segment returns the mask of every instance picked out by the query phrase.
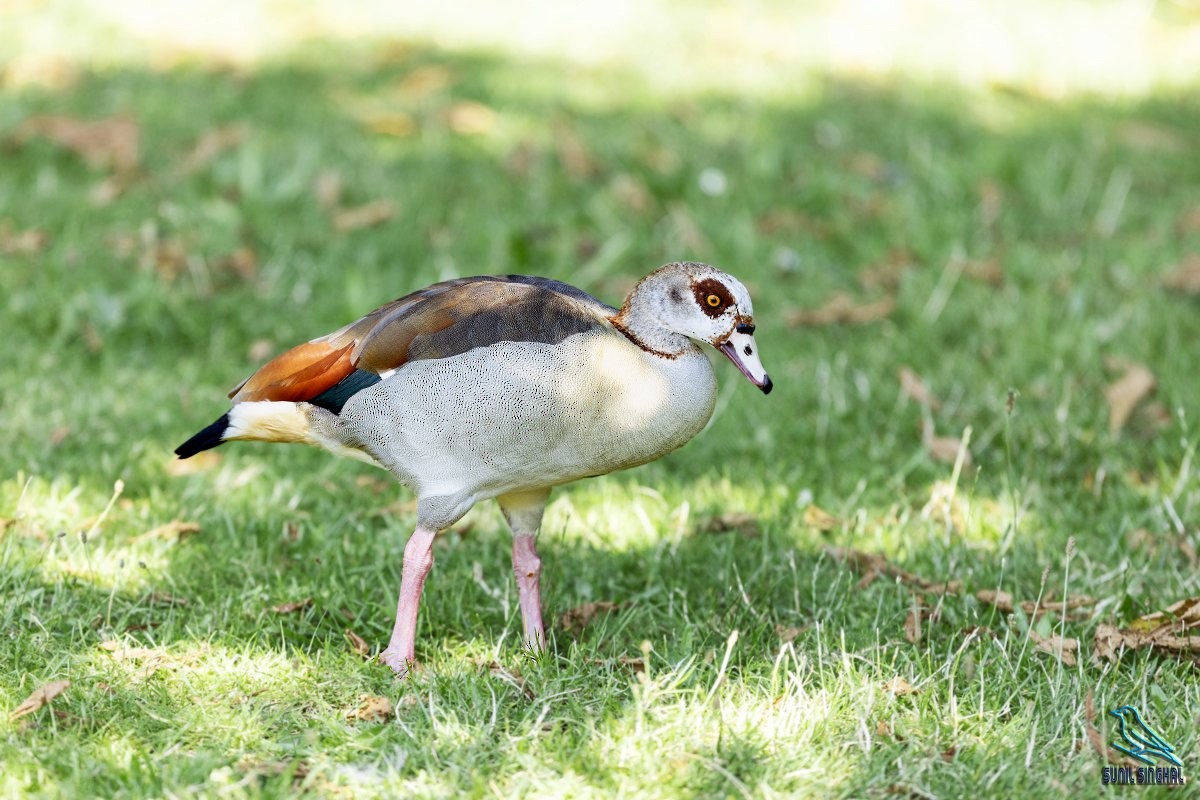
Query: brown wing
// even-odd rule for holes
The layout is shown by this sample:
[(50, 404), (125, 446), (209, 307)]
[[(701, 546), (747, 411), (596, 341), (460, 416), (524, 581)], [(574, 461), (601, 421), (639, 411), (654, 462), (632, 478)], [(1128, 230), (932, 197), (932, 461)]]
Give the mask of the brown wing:
[(230, 393), (234, 403), (258, 400), (306, 401), (319, 396), (359, 370), (378, 374), (413, 361), (450, 357), (503, 341), (559, 342), (570, 335), (607, 326), (607, 318), (617, 311), (573, 287), (553, 280), (523, 276), (487, 276), (446, 281), (397, 299), (338, 331), (298, 346), (272, 360)]

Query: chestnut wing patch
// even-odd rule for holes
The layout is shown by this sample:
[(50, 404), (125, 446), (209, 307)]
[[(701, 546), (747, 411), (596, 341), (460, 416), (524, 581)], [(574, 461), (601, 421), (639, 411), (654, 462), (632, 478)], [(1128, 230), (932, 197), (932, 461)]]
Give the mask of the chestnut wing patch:
[(377, 382), (379, 374), (415, 361), (451, 357), (504, 341), (557, 343), (574, 334), (609, 327), (606, 318), (616, 311), (570, 285), (546, 279), (523, 276), (466, 278), (437, 284), (393, 301), (340, 330), (297, 347), (272, 360), (231, 393), (234, 403), (252, 400), (309, 401), (338, 412), (351, 395)]

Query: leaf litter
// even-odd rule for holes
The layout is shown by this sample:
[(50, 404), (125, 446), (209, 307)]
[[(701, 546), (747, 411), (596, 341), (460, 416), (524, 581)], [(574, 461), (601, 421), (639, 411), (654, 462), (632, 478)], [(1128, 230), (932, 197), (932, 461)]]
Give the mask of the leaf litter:
[(1112, 359), (1107, 365), (1112, 369), (1122, 369), (1122, 375), (1105, 389), (1105, 397), (1109, 410), (1109, 433), (1115, 437), (1119, 435), (1137, 406), (1157, 389), (1157, 381), (1151, 370), (1143, 364), (1121, 359)]
[(582, 631), (597, 615), (610, 612), (624, 607), (625, 603), (616, 603), (609, 601), (597, 601), (584, 604), (561, 613), (558, 618), (558, 626), (565, 631)]
[(52, 700), (59, 696), (71, 686), (71, 682), (66, 680), (47, 682), (36, 689), (10, 713), (10, 720), (15, 720), (32, 713), (50, 704)]

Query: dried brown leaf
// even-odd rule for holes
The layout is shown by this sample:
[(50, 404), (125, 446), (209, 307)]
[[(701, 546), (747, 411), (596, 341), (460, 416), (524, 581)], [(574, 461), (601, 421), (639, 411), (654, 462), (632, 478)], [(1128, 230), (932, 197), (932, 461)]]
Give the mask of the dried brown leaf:
[(626, 655), (622, 655), (617, 658), (617, 663), (623, 666), (630, 667), (636, 672), (645, 672), (645, 659), (642, 657), (637, 657)]
[(1179, 657), (1200, 655), (1200, 636), (1178, 636), (1171, 630), (1169, 625), (1150, 631), (1142, 631), (1118, 628), (1107, 624), (1097, 625), (1093, 642), (1093, 659), (1116, 661), (1124, 650), (1149, 649), (1157, 653)]
[(209, 129), (198, 138), (190, 151), (179, 163), (175, 170), (176, 177), (185, 177), (204, 169), (222, 153), (238, 146), (244, 141), (247, 132), (245, 126), (237, 123)]
[(343, 187), (342, 175), (336, 170), (327, 168), (320, 171), (314, 179), (313, 192), (319, 206), (328, 211), (332, 211), (340, 206)]
[(682, 204), (676, 204), (671, 208), (667, 218), (669, 222), (671, 236), (678, 246), (686, 250), (697, 253), (703, 253), (711, 250), (711, 244), (687, 207)]
[(18, 128), (15, 134), (15, 141), (20, 145), (34, 138), (44, 138), (73, 152), (93, 168), (113, 167), (119, 172), (130, 172), (139, 165), (139, 128), (136, 122), (128, 117), (117, 117), (94, 121), (85, 121), (66, 116), (45, 115), (27, 118)]
[(1114, 436), (1118, 435), (1139, 403), (1155, 391), (1157, 384), (1155, 377), (1147, 366), (1134, 362), (1127, 362), (1122, 376), (1106, 389), (1105, 396), (1109, 409), (1109, 431)]
[(232, 273), (242, 280), (249, 281), (257, 277), (258, 273), (258, 257), (253, 249), (244, 245), (236, 248), (226, 256), (217, 262), (217, 267), (224, 271)]
[(1097, 715), (1095, 710), (1093, 692), (1090, 688), (1085, 699), (1085, 728), (1088, 740), (1093, 749), (1110, 764), (1139, 767), (1141, 763), (1109, 746), (1105, 732), (1096, 726)]
[(277, 614), (290, 614), (303, 611), (313, 606), (313, 600), (309, 596), (299, 601), (291, 602), (272, 606), (272, 611)]
[(776, 209), (768, 212), (758, 219), (756, 226), (759, 232), (765, 235), (784, 234), (790, 235), (805, 234), (819, 239), (827, 236), (829, 232), (829, 227), (827, 223), (795, 209)]
[(749, 538), (757, 537), (759, 533), (757, 518), (752, 514), (744, 512), (727, 512), (706, 520), (702, 528), (704, 533), (724, 533), (735, 532), (744, 537)]
[[(1019, 603), (1022, 612), (1028, 616), (1037, 617), (1051, 612), (1063, 615), (1068, 619), (1086, 619), (1089, 614), (1073, 615), (1068, 612), (1096, 604), (1097, 599), (1084, 595), (1073, 595), (1061, 600), (1055, 600), (1051, 594), (1039, 601), (1026, 600)], [(1013, 613), (1018, 605), (1012, 594), (1001, 590), (980, 590), (976, 592), (977, 599), (994, 606), (1003, 613)]]
[(63, 693), (72, 683), (67, 680), (48, 682), (34, 690), (26, 699), (10, 712), (10, 720), (15, 720), (32, 713), (46, 706), (54, 699)]
[(914, 687), (904, 678), (900, 676), (896, 676), (882, 684), (883, 689), (894, 696), (899, 697), (917, 693), (920, 691)]
[(1136, 120), (1123, 123), (1117, 129), (1118, 138), (1126, 145), (1131, 148), (1144, 151), (1185, 152), (1189, 146), (1189, 139), (1181, 132), (1163, 125), (1144, 121)]
[(1079, 648), (1079, 639), (1065, 638), (1057, 634), (1044, 637), (1031, 629), (1029, 634), (1037, 649), (1055, 656), (1061, 661), (1064, 666), (1074, 666), (1076, 662), (1076, 654)]
[(650, 211), (654, 205), (654, 199), (644, 182), (629, 173), (618, 173), (609, 184), (609, 190), (613, 197), (625, 207), (638, 214), (644, 214)]
[[(1200, 254), (1193, 254), (1186, 257), (1171, 271), (1162, 277), (1161, 282), (1164, 287), (1170, 289), (1193, 295), (1200, 295)], [(1195, 213), (1200, 217), (1200, 208), (1197, 208)]]
[(932, 430), (932, 426), (927, 426), (922, 437), (922, 442), (925, 449), (931, 458), (944, 463), (953, 464), (958, 460), (960, 449), (962, 449), (962, 461), (964, 468), (972, 465), (972, 457), (969, 449), (964, 449), (962, 438), (939, 436), (935, 435)]
[(34, 228), (22, 230), (14, 230), (8, 220), (0, 223), (0, 254), (9, 255), (32, 255), (42, 251), (49, 245), (50, 237), (46, 231)]
[(440, 65), (425, 65), (413, 69), (400, 80), (396, 87), (397, 93), (410, 102), (414, 102), (447, 88), (454, 82), (450, 70)]
[(867, 151), (859, 151), (852, 154), (847, 161), (847, 166), (850, 171), (874, 181), (881, 180), (887, 174), (887, 163), (882, 157)]
[(106, 651), (117, 661), (130, 661), (137, 662), (139, 670), (134, 680), (140, 682), (162, 669), (177, 666), (178, 662), (164, 650), (140, 647), (127, 647), (119, 642), (110, 640), (101, 643), (100, 648)]
[(363, 120), (364, 127), (371, 132), (383, 136), (402, 138), (412, 135), (417, 131), (417, 123), (411, 115), (402, 111), (393, 111), (391, 112), (371, 115)]
[(904, 273), (914, 266), (914, 259), (909, 251), (902, 249), (895, 249), (889, 253), (883, 261), (863, 269), (856, 276), (860, 287), (869, 292), (880, 291), (892, 294), (899, 288)]
[(781, 642), (785, 644), (793, 641), (802, 633), (807, 630), (809, 626), (791, 626), (780, 623), (775, 626), (775, 631), (780, 638)]
[(909, 612), (905, 620), (904, 627), (905, 639), (911, 643), (916, 644), (922, 639), (922, 627), (923, 609), (914, 606)]
[(489, 661), (484, 665), (489, 674), (511, 685), (519, 691), (531, 702), (536, 698), (532, 690), (528, 687), (527, 682), (519, 670), (515, 669), (510, 670), (496, 661)]
[(803, 521), (806, 526), (821, 531), (830, 531), (839, 527), (844, 523), (839, 518), (818, 507), (814, 504), (810, 504), (806, 508), (803, 515)]
[(1182, 212), (1179, 216), (1176, 223), (1177, 230), (1181, 235), (1185, 235), (1195, 233), (1200, 233), (1200, 204)]
[(595, 158), (584, 141), (573, 128), (566, 124), (559, 124), (554, 131), (554, 145), (559, 162), (568, 174), (575, 180), (583, 180), (591, 177), (598, 172), (598, 166)]
[(871, 323), (888, 317), (896, 308), (896, 300), (890, 296), (860, 304), (848, 293), (836, 293), (823, 305), (815, 309), (793, 309), (786, 314), (785, 322), (790, 327), (814, 327), (843, 324), (848, 325), (857, 325)]
[(1200, 627), (1200, 597), (1184, 599), (1173, 604), (1163, 611), (1142, 616), (1129, 625), (1132, 630), (1155, 633), (1164, 632), (1182, 633)]
[(930, 581), (892, 565), (883, 556), (863, 552), (847, 548), (829, 546), (824, 549), (825, 553), (836, 560), (848, 562), (849, 564), (873, 579), (879, 576), (889, 576), (917, 589), (934, 594), (957, 594), (963, 589), (960, 581), (938, 582)]
[(902, 366), (899, 371), (898, 375), (901, 391), (904, 395), (914, 400), (921, 405), (934, 410), (940, 409), (941, 403), (917, 373), (907, 366)]
[(453, 132), (464, 135), (484, 135), (490, 133), (496, 125), (500, 116), (493, 109), (481, 103), (474, 101), (462, 101), (453, 104), (445, 111), (445, 118), (450, 128)]
[(139, 542), (155, 539), (163, 539), (175, 542), (180, 541), (201, 531), (201, 527), (198, 523), (176, 519), (145, 532), (135, 537), (130, 541)]
[(388, 199), (374, 201), (354, 208), (340, 210), (334, 215), (333, 224), (335, 231), (342, 233), (349, 232), (378, 225), (392, 218), (397, 210), (396, 204)]
[(275, 343), (268, 339), (258, 339), (251, 343), (247, 351), (247, 360), (253, 363), (261, 363), (266, 361), (272, 356), (276, 349)]
[(1004, 199), (1003, 189), (995, 181), (985, 180), (978, 185), (977, 190), (979, 198), (979, 205), (978, 209), (980, 224), (987, 229), (992, 226), (998, 218), (1003, 209)]
[(970, 261), (963, 268), (962, 275), (998, 288), (1003, 285), (1005, 277), (1003, 266), (997, 259), (987, 259), (978, 261)]
[(590, 624), (593, 618), (599, 614), (609, 612), (621, 608), (623, 604), (606, 601), (598, 601), (584, 604), (566, 611), (559, 615), (558, 620), (559, 627), (566, 631), (578, 631)]
[(369, 645), (366, 640), (350, 629), (345, 629), (344, 633), (353, 651), (357, 654), (365, 658), (370, 658), (371, 654)]
[(374, 722), (382, 723), (388, 721), (394, 714), (393, 706), (390, 700), (386, 697), (370, 695), (362, 695), (358, 706), (346, 713), (346, 718), (353, 721)]

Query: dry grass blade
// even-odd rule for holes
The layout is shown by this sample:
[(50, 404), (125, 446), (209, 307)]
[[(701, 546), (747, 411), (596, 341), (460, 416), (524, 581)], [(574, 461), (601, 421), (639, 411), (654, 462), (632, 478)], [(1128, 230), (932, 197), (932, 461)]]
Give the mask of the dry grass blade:
[(1120, 378), (1108, 386), (1104, 393), (1109, 409), (1109, 432), (1114, 436), (1118, 435), (1139, 403), (1155, 391), (1157, 385), (1156, 378), (1147, 366), (1135, 362), (1128, 362), (1124, 365), (1124, 372)]
[(10, 719), (15, 720), (32, 713), (49, 704), (52, 700), (60, 695), (71, 685), (70, 681), (62, 680), (47, 683), (37, 688), (10, 713)]
[(877, 321), (890, 316), (896, 308), (896, 300), (891, 296), (865, 303), (858, 303), (851, 295), (844, 293), (836, 293), (824, 305), (815, 309), (794, 309), (788, 312), (785, 319), (788, 327), (816, 327), (840, 324), (851, 325), (859, 325)]
[(960, 581), (934, 582), (890, 564), (885, 558), (879, 555), (866, 553), (852, 549), (829, 546), (823, 549), (825, 553), (836, 560), (847, 562), (865, 575), (859, 586), (864, 587), (880, 576), (893, 577), (905, 584), (920, 590), (936, 594), (957, 594), (963, 589)]
[(623, 604), (606, 601), (599, 601), (584, 604), (568, 610), (558, 616), (558, 626), (565, 631), (580, 631), (589, 624), (595, 616), (621, 608)]

